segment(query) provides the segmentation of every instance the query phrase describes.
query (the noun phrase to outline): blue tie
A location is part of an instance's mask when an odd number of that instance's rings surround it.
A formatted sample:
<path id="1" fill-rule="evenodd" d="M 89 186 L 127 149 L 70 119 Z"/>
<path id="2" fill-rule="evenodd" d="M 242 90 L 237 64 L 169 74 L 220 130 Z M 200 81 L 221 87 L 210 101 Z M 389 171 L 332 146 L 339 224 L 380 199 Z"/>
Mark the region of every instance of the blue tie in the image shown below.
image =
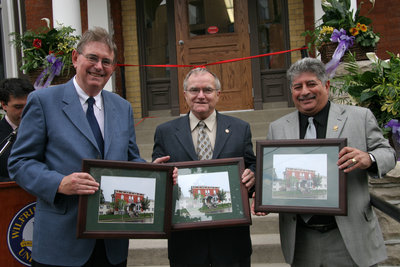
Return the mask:
<path id="1" fill-rule="evenodd" d="M 103 158 L 104 156 L 104 143 L 100 128 L 94 114 L 93 105 L 95 103 L 95 99 L 93 97 L 89 97 L 87 101 L 88 105 L 88 110 L 87 108 L 86 116 L 93 133 Z"/>

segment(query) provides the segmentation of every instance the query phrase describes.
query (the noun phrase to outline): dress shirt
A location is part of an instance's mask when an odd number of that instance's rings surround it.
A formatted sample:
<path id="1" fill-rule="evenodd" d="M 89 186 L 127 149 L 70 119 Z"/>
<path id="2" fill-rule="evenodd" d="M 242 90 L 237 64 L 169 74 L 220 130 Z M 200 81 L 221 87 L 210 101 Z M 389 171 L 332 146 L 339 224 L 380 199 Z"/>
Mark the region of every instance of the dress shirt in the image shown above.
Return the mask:
<path id="1" fill-rule="evenodd" d="M 18 126 L 11 122 L 11 121 L 7 115 L 6 113 L 5 118 L 8 123 L 12 128 L 14 131 L 17 127 L 18 129 Z"/>
<path id="2" fill-rule="evenodd" d="M 217 124 L 216 117 L 216 111 L 214 110 L 213 112 L 207 119 L 203 120 L 206 126 L 205 129 L 210 139 L 210 140 L 213 152 L 214 150 L 216 135 Z M 197 126 L 200 120 L 191 112 L 189 114 L 190 127 L 192 135 L 194 147 L 197 147 L 197 145 L 199 129 Z"/>
<path id="3" fill-rule="evenodd" d="M 98 95 L 92 97 L 95 99 L 95 103 L 93 107 L 94 113 L 100 128 L 103 138 L 104 140 L 104 117 L 103 100 L 101 94 L 100 92 Z M 74 77 L 73 81 L 81 104 L 84 111 L 86 115 L 86 113 L 88 106 L 87 100 L 89 97 L 78 84 L 75 77 Z"/>
<path id="4" fill-rule="evenodd" d="M 328 102 L 324 108 L 318 113 L 314 116 L 314 123 L 316 128 L 317 136 L 318 139 L 324 139 L 326 136 L 327 125 L 330 106 L 330 102 L 328 100 Z M 304 114 L 299 113 L 300 131 L 300 139 L 304 139 L 308 124 L 308 117 L 311 117 Z"/>

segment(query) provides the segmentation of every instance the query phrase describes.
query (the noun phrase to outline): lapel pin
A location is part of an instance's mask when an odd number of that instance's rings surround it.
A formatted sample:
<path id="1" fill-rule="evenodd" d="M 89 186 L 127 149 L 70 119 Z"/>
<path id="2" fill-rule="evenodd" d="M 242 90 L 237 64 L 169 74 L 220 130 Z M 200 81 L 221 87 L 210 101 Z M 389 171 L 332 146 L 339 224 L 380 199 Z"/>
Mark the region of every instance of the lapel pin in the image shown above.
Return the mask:
<path id="1" fill-rule="evenodd" d="M 333 131 L 337 131 L 338 130 L 338 126 L 336 124 L 333 128 Z"/>
<path id="2" fill-rule="evenodd" d="M 228 135 L 229 131 L 230 133 L 229 129 L 225 129 L 225 131 Z"/>

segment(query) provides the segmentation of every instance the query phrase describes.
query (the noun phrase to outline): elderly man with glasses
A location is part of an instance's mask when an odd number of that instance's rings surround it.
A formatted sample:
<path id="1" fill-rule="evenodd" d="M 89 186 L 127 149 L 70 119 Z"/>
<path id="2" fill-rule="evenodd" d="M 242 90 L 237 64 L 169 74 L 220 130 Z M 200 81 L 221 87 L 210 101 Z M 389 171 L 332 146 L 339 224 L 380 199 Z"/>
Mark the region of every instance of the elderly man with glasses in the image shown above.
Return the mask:
<path id="1" fill-rule="evenodd" d="M 154 138 L 153 159 L 169 155 L 170 162 L 193 161 L 207 159 L 214 159 L 238 157 L 243 157 L 246 169 L 240 179 L 249 191 L 253 188 L 255 181 L 254 173 L 255 169 L 255 156 L 253 152 L 250 127 L 248 123 L 236 118 L 221 114 L 215 110 L 219 98 L 222 92 L 220 82 L 216 75 L 205 68 L 197 68 L 191 70 L 187 75 L 184 81 L 184 95 L 191 112 L 187 115 L 165 123 L 157 127 Z M 170 265 L 175 267 L 192 266 L 200 267 L 205 266 L 220 266 L 241 267 L 250 266 L 250 257 L 252 252 L 250 235 L 248 226 L 241 226 L 202 230 L 188 230 L 171 233 L 168 243 L 168 250 Z"/>

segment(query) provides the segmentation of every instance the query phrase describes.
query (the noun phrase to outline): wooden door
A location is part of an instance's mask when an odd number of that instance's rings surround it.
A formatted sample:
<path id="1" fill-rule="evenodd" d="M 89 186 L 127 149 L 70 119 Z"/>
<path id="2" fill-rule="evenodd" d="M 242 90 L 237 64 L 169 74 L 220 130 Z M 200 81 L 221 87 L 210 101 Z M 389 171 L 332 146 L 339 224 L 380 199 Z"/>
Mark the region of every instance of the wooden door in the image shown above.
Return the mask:
<path id="1" fill-rule="evenodd" d="M 248 7 L 247 0 L 174 0 L 176 39 L 177 63 L 185 65 L 197 65 L 250 56 L 250 48 L 248 16 Z M 222 91 L 216 108 L 220 111 L 233 110 L 245 110 L 253 108 L 251 65 L 250 60 L 244 60 L 235 62 L 220 64 L 206 67 L 218 76 L 221 81 Z M 186 113 L 188 110 L 184 97 L 183 90 L 183 81 L 190 68 L 184 68 L 178 68 L 179 94 L 180 113 Z"/>

